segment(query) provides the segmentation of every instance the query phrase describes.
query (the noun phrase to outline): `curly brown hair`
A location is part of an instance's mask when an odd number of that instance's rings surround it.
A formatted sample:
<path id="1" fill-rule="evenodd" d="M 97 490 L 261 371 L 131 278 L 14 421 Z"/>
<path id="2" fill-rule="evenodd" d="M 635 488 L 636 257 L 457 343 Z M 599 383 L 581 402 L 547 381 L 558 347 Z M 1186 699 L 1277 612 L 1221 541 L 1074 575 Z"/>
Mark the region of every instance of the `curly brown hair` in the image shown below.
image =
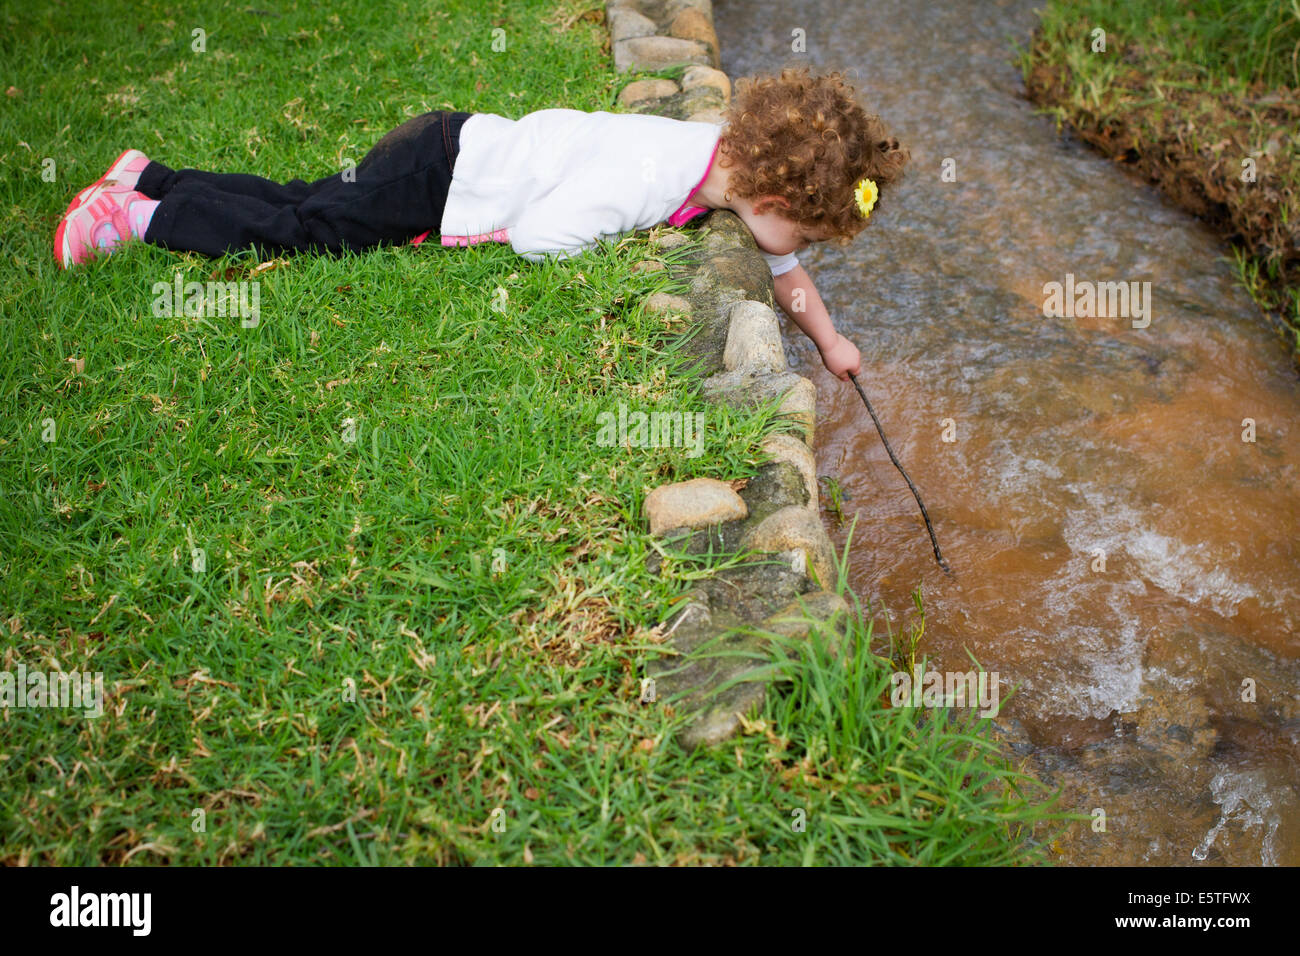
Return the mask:
<path id="1" fill-rule="evenodd" d="M 744 199 L 770 195 L 782 196 L 790 206 L 780 214 L 801 225 L 825 231 L 828 237 L 845 245 L 867 225 L 858 210 L 854 192 L 862 177 L 870 177 L 880 188 L 899 180 L 910 155 L 887 131 L 877 116 L 868 113 L 855 100 L 854 91 L 839 71 L 813 77 L 807 68 L 784 68 L 778 76 L 765 75 L 739 79 L 735 95 L 723 115 L 726 127 L 719 145 L 721 167 L 730 169 L 729 189 Z"/>

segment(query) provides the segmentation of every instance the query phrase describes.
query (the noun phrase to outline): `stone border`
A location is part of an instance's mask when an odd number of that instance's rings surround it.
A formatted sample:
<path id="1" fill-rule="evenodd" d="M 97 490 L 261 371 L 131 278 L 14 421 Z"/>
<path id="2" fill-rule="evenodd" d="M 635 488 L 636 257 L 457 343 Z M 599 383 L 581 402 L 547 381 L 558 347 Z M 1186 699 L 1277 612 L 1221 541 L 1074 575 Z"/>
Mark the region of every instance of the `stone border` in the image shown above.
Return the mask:
<path id="1" fill-rule="evenodd" d="M 670 656 L 650 663 L 655 699 L 672 699 L 694 716 L 679 738 L 685 746 L 713 745 L 736 733 L 746 712 L 764 701 L 766 681 L 745 676 L 769 663 L 771 634 L 803 638 L 815 624 L 833 625 L 848 608 L 834 590 L 834 552 L 820 519 L 813 445 L 816 393 L 813 382 L 788 371 L 768 265 L 741 219 L 726 210 L 706 214 L 701 254 L 687 259 L 677 273 L 691 282 L 685 296 L 658 294 L 646 301 L 648 310 L 684 313 L 698 329 L 686 348 L 705 378 L 704 395 L 713 402 L 741 405 L 780 399 L 779 411 L 799 424 L 803 438 L 783 433 L 766 438 L 762 450 L 772 458 L 746 483 L 699 479 L 655 487 L 644 502 L 652 534 L 686 553 L 754 551 L 755 558 L 715 574 L 692 592 L 685 608 L 663 627 Z M 606 8 L 616 69 L 655 71 L 686 65 L 680 84 L 664 78 L 634 81 L 621 90 L 620 103 L 631 110 L 690 121 L 720 123 L 732 84 L 720 69 L 711 0 L 610 0 Z M 666 232 L 658 240 L 661 249 L 687 244 L 682 232 Z"/>

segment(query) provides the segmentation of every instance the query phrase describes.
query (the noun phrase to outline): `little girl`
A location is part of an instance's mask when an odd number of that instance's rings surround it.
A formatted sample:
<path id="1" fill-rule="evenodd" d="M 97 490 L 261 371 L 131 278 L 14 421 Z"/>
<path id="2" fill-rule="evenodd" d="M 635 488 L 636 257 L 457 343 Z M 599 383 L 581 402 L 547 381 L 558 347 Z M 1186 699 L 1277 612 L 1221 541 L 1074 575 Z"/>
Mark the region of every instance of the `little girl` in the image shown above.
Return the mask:
<path id="1" fill-rule="evenodd" d="M 335 253 L 398 243 L 418 243 L 436 233 L 445 247 L 503 241 L 529 260 L 573 253 L 600 239 L 666 222 L 677 227 L 710 209 L 729 209 L 745 222 L 770 266 L 777 302 L 815 344 L 828 371 L 842 379 L 861 371 L 859 350 L 837 332 L 812 282 L 793 253 L 816 240 L 846 243 L 864 228 L 881 186 L 898 180 L 908 155 L 861 106 L 839 73 L 814 78 L 805 70 L 786 69 L 778 76 L 741 80 L 721 126 L 649 115 L 545 109 L 512 121 L 497 114 L 436 111 L 411 119 L 384 136 L 356 167 L 311 183 L 296 179 L 284 185 L 252 175 L 171 169 L 136 150 L 126 150 L 100 179 L 76 195 L 55 233 L 54 254 L 63 267 L 83 262 L 131 238 L 215 257 L 252 246 L 263 253 L 306 251 Z"/>

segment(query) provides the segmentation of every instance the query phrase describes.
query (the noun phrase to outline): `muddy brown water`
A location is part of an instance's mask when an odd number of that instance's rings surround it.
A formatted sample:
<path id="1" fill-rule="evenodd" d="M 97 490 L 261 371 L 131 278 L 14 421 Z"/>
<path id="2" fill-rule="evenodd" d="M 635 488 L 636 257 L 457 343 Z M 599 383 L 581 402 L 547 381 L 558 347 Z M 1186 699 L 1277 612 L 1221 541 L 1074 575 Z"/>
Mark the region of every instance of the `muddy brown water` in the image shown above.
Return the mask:
<path id="1" fill-rule="evenodd" d="M 902 623 L 920 584 L 928 612 L 922 650 L 937 670 L 967 670 L 971 653 L 1010 692 L 995 722 L 1018 760 L 1064 793 L 1063 805 L 1105 823 L 1076 825 L 1052 849 L 1064 864 L 1300 864 L 1300 643 L 1295 630 L 1300 614 L 1300 386 L 1274 333 L 1235 280 L 1222 242 L 1140 180 L 1065 136 L 1026 100 L 1011 48 L 1036 24 L 1031 1 L 718 2 L 714 7 L 725 69 L 732 78 L 798 64 L 848 71 L 864 102 L 913 150 L 907 180 L 881 198 L 870 228 L 848 249 L 815 246 L 801 254 L 840 329 L 863 349 L 864 385 L 933 517 L 953 579 L 937 569 L 914 502 L 879 441 L 855 391 L 826 374 L 809 342 L 787 321 L 788 358 L 818 386 L 817 467 L 842 485 L 847 515 L 857 514 L 851 586 Z M 1134 317 L 1046 317 L 1044 286 L 1079 281 L 1150 282 L 1150 325 L 1134 329 Z M 841 549 L 848 527 L 825 515 Z M 791 52 L 799 29 L 806 34 L 806 53 Z M 956 181 L 942 180 L 947 158 Z"/>

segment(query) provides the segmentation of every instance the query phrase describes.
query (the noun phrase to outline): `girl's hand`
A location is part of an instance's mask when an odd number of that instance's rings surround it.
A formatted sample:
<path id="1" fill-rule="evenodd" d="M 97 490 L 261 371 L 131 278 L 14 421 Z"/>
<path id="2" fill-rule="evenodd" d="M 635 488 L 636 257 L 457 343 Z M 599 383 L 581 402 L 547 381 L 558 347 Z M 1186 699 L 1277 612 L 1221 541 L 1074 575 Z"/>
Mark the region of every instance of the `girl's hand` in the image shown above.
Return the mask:
<path id="1" fill-rule="evenodd" d="M 844 381 L 848 381 L 850 372 L 855 376 L 861 374 L 861 357 L 858 348 L 851 342 L 837 332 L 832 346 L 825 350 L 819 350 L 826 369 L 833 375 Z"/>

